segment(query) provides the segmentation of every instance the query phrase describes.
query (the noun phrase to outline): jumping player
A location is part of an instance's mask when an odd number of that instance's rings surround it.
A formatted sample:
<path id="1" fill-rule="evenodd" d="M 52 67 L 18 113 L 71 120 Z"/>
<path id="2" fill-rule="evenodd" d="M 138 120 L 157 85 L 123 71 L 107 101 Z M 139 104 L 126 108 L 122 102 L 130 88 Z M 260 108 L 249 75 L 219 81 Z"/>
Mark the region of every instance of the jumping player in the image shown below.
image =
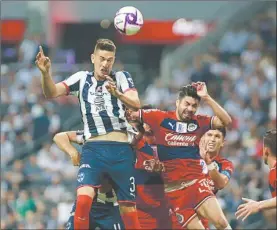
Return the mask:
<path id="1" fill-rule="evenodd" d="M 276 143 L 277 133 L 276 129 L 266 132 L 266 133 L 264 137 L 263 146 L 263 159 L 265 164 L 269 166 L 270 170 L 268 179 L 269 183 L 269 187 L 273 198 L 261 201 L 255 201 L 250 199 L 244 198 L 242 198 L 246 203 L 240 205 L 237 210 L 236 215 L 237 219 L 242 218 L 243 222 L 248 216 L 256 213 L 263 210 L 274 209 L 276 209 L 277 205 L 276 196 L 277 186 L 276 173 L 276 160 L 277 154 Z"/>
<path id="2" fill-rule="evenodd" d="M 200 156 L 204 159 L 208 169 L 208 183 L 212 190 L 215 195 L 220 189 L 223 189 L 227 185 L 234 170 L 234 167 L 232 162 L 220 156 L 220 151 L 224 145 L 224 139 L 226 135 L 226 128 L 219 128 L 217 129 L 212 129 L 206 132 L 201 139 L 199 147 L 200 149 Z M 205 229 L 209 229 L 209 221 L 205 218 L 201 219 L 203 225 Z M 213 215 L 222 215 L 222 212 L 218 214 L 213 212 L 217 210 L 211 209 L 209 211 Z M 201 215 L 205 216 L 205 212 Z M 220 217 L 223 219 L 225 216 Z"/>
<path id="3" fill-rule="evenodd" d="M 195 229 L 205 229 L 197 215 L 198 212 L 202 213 L 205 212 L 205 216 L 213 223 L 216 228 L 225 229 L 231 228 L 223 214 L 218 202 L 206 181 L 207 167 L 204 161 L 199 154 L 199 146 L 200 139 L 205 132 L 212 128 L 219 128 L 231 124 L 231 118 L 221 106 L 209 96 L 205 83 L 198 82 L 181 88 L 176 104 L 176 111 L 167 112 L 158 110 L 140 110 L 137 112 L 132 112 L 130 116 L 132 120 L 139 120 L 150 125 L 156 139 L 158 153 L 160 161 L 164 163 L 165 167 L 165 171 L 163 174 L 166 196 L 173 212 L 178 218 L 179 224 L 182 228 Z M 200 115 L 195 115 L 201 99 L 210 105 L 216 116 L 212 117 Z M 210 210 L 211 206 L 218 215 L 211 215 Z"/>
<path id="4" fill-rule="evenodd" d="M 101 187 L 100 179 L 103 173 L 111 177 L 118 200 L 122 216 L 126 229 L 139 229 L 139 224 L 135 204 L 135 190 L 134 167 L 135 157 L 129 144 L 126 130 L 127 124 L 124 114 L 124 105 L 130 108 L 136 109 L 140 109 L 140 102 L 132 78 L 129 73 L 124 71 L 115 72 L 111 71 L 115 60 L 116 47 L 112 41 L 108 39 L 99 39 L 96 44 L 93 54 L 91 54 L 91 61 L 94 65 L 94 72 L 81 71 L 74 74 L 64 81 L 55 84 L 52 78 L 50 70 L 51 63 L 49 58 L 45 57 L 41 47 L 36 59 L 36 65 L 40 69 L 42 76 L 42 88 L 46 98 L 54 98 L 70 94 L 75 95 L 79 98 L 81 114 L 83 119 L 85 143 L 82 148 L 81 163 L 88 166 L 79 169 L 78 177 L 82 176 L 85 179 L 78 181 L 76 208 L 74 219 L 74 229 L 89 229 L 89 214 L 96 192 L 96 188 Z"/>
<path id="5" fill-rule="evenodd" d="M 110 181 L 108 178 L 103 177 L 101 182 L 102 186 L 97 192 L 97 194 L 94 199 L 95 204 L 91 208 L 89 218 L 89 229 L 113 229 L 117 230 L 124 229 L 124 226 L 121 219 L 118 204 L 114 195 Z M 84 142 L 83 137 L 84 131 L 70 131 L 68 132 L 62 132 L 55 135 L 53 139 L 59 148 L 70 156 L 74 166 L 79 166 L 80 160 L 80 155 L 77 149 L 71 144 L 72 142 L 78 144 L 82 145 Z M 69 219 L 66 224 L 66 229 L 74 230 L 74 217 L 76 209 L 76 202 L 75 202 L 71 211 Z M 87 167 L 87 165 L 83 164 L 79 167 Z M 82 178 L 81 176 L 76 180 L 81 180 Z"/>
<path id="6" fill-rule="evenodd" d="M 168 220 L 169 214 L 169 210 L 167 206 L 164 191 L 164 184 L 161 176 L 161 172 L 163 169 L 163 165 L 158 159 L 156 151 L 156 147 L 155 138 L 153 134 L 148 125 L 144 123 L 143 125 L 136 122 L 129 122 L 139 133 L 133 136 L 132 146 L 136 152 L 137 160 L 135 165 L 136 169 L 137 197 L 136 202 L 138 214 L 139 222 L 142 229 L 170 229 L 170 224 Z M 144 109 L 148 109 L 152 108 L 149 105 L 141 107 Z"/>

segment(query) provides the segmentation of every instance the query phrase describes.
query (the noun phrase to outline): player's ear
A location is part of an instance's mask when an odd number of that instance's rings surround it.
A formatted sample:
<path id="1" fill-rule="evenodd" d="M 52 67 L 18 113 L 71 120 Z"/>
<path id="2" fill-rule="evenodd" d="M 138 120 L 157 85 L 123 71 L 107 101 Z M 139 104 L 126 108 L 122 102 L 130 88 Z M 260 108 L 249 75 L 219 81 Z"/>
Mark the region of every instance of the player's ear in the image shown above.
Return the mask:
<path id="1" fill-rule="evenodd" d="M 180 100 L 178 98 L 176 101 L 176 107 L 178 107 Z"/>
<path id="2" fill-rule="evenodd" d="M 224 147 L 225 141 L 225 140 L 224 138 L 220 146 L 221 148 Z"/>
<path id="3" fill-rule="evenodd" d="M 91 57 L 91 61 L 94 65 L 94 54 L 92 52 Z"/>

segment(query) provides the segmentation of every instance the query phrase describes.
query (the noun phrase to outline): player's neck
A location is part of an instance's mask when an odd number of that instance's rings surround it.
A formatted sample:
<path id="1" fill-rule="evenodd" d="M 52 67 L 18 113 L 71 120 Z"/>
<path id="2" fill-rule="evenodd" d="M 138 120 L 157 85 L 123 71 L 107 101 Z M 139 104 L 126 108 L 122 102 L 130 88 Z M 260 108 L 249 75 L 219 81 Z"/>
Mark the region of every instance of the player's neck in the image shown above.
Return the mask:
<path id="1" fill-rule="evenodd" d="M 215 151 L 213 152 L 209 152 L 210 157 L 212 158 L 218 155 L 219 155 L 219 151 Z"/>
<path id="2" fill-rule="evenodd" d="M 94 75 L 95 79 L 98 81 L 103 81 L 107 79 L 105 77 L 101 77 L 95 74 Z"/>

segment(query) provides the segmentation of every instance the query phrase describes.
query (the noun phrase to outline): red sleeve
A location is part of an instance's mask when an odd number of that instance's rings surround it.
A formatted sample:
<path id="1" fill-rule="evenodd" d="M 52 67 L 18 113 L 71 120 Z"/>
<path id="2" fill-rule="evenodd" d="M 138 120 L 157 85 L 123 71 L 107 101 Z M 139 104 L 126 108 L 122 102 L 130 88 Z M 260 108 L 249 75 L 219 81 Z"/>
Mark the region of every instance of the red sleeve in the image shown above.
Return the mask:
<path id="1" fill-rule="evenodd" d="M 228 178 L 229 180 L 232 175 L 234 170 L 234 166 L 232 162 L 228 160 L 224 159 L 223 159 L 221 167 L 221 172 L 219 172 L 227 176 Z"/>
<path id="2" fill-rule="evenodd" d="M 214 117 L 214 116 L 201 115 L 197 115 L 197 120 L 201 129 L 203 134 L 212 128 L 212 121 Z"/>
<path id="3" fill-rule="evenodd" d="M 156 109 L 149 109 L 147 110 L 140 110 L 140 118 L 144 123 L 148 124 L 151 128 L 153 130 L 157 129 L 162 121 L 166 112 Z"/>
<path id="4" fill-rule="evenodd" d="M 272 197 L 276 197 L 277 186 L 276 173 L 276 167 L 272 169 L 271 169 L 269 173 L 269 186 L 272 196 Z"/>

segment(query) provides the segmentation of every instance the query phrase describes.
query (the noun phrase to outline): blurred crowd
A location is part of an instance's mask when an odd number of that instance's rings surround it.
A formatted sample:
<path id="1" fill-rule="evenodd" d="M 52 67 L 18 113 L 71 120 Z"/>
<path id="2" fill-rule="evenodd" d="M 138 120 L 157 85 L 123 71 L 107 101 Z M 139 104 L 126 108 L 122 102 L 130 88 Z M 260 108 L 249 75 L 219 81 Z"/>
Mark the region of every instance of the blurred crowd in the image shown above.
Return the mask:
<path id="1" fill-rule="evenodd" d="M 174 109 L 177 92 L 180 86 L 195 81 L 203 81 L 207 84 L 209 93 L 230 113 L 233 119 L 233 123 L 228 132 L 225 145 L 222 154 L 234 163 L 235 171 L 227 188 L 219 193 L 219 200 L 233 228 L 238 229 L 243 226 L 235 220 L 234 213 L 241 200 L 242 196 L 257 200 L 265 199 L 270 197 L 267 181 L 268 168 L 261 162 L 262 146 L 262 136 L 267 129 L 276 127 L 276 12 L 269 11 L 258 15 L 250 22 L 242 27 L 235 27 L 226 32 L 219 42 L 210 47 L 209 51 L 195 57 L 192 64 L 185 63 L 172 72 L 170 85 L 163 85 L 160 79 L 156 78 L 153 83 L 147 87 L 144 94 L 140 96 L 144 102 L 152 104 L 161 109 Z M 69 114 L 73 115 L 74 108 L 79 112 L 76 99 L 70 97 L 50 101 L 45 99 L 42 93 L 39 73 L 34 64 L 34 59 L 38 49 L 38 44 L 42 44 L 46 54 L 52 52 L 41 36 L 26 37 L 19 47 L 20 52 L 20 65 L 15 68 L 11 68 L 6 65 L 1 65 L 1 176 L 1 229 L 52 229 L 63 228 L 64 224 L 68 217 L 75 194 L 75 182 L 77 169 L 72 166 L 68 157 L 53 144 L 52 139 L 53 135 L 63 129 L 64 118 Z M 270 216 L 265 213 L 249 218 L 244 226 L 260 220 L 264 228 L 275 226 Z M 198 113 L 212 115 L 211 108 L 202 103 Z M 54 78 L 56 82 L 62 80 L 68 73 L 61 72 L 54 72 Z"/>

